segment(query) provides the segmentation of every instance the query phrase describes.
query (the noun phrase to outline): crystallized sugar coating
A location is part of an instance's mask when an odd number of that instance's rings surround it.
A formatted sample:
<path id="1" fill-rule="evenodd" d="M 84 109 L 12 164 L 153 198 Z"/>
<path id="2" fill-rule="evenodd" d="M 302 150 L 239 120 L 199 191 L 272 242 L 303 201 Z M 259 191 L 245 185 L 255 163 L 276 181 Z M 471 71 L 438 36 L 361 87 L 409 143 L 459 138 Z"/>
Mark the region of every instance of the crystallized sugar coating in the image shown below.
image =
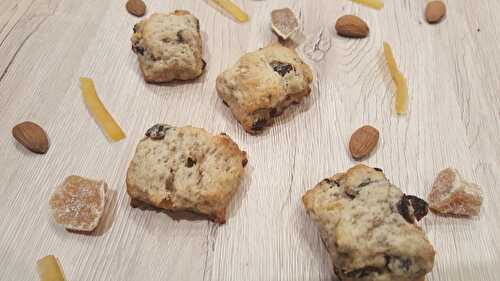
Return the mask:
<path id="1" fill-rule="evenodd" d="M 192 127 L 175 127 L 163 124 L 157 124 L 147 131 L 149 136 L 140 141 L 127 173 L 127 191 L 131 198 L 161 208 L 169 210 L 190 210 L 207 216 L 220 223 L 224 223 L 227 206 L 239 186 L 246 162 L 246 153 L 240 150 L 236 144 L 225 134 L 211 135 L 206 130 Z M 154 136 L 164 136 L 154 138 L 150 137 L 154 131 Z"/>
<path id="2" fill-rule="evenodd" d="M 293 12 L 290 8 L 282 8 L 284 9 L 279 9 L 271 11 L 271 21 L 273 30 L 283 39 L 288 39 L 299 27 L 298 20 Z"/>
<path id="3" fill-rule="evenodd" d="M 103 213 L 105 204 L 107 184 L 103 181 L 96 181 L 76 176 L 69 176 L 61 185 L 56 188 L 50 199 L 49 203 L 52 214 L 56 223 L 63 225 L 67 229 L 79 231 L 91 231 L 96 228 Z"/>
<path id="4" fill-rule="evenodd" d="M 462 216 L 478 216 L 482 202 L 482 192 L 478 185 L 466 181 L 456 169 L 448 168 L 439 173 L 433 185 L 432 191 L 429 195 L 429 202 L 431 210 L 437 213 Z"/>
<path id="5" fill-rule="evenodd" d="M 400 189 L 390 183 L 385 177 L 382 171 L 362 165 L 357 165 L 344 173 L 340 173 L 330 178 L 325 179 L 303 196 L 303 202 L 311 218 L 319 225 L 321 237 L 325 243 L 330 254 L 335 271 L 340 280 L 345 281 L 421 281 L 433 267 L 435 251 L 422 230 L 414 222 L 426 212 L 426 205 L 421 199 L 403 194 Z"/>

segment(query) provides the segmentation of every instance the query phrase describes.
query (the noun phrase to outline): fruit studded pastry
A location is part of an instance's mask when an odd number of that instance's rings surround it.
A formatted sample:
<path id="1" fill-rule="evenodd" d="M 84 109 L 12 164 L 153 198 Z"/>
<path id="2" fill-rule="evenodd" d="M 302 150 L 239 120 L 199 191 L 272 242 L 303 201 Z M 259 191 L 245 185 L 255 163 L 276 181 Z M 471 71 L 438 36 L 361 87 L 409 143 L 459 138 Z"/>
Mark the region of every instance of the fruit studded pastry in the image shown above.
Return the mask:
<path id="1" fill-rule="evenodd" d="M 191 80 L 197 78 L 202 74 L 206 64 L 202 57 L 202 41 L 200 33 L 200 27 L 198 19 L 187 11 L 178 10 L 168 14 L 156 13 L 136 24 L 133 29 L 134 33 L 131 39 L 132 43 L 132 49 L 138 56 L 140 67 L 144 77 L 147 82 L 157 83 L 168 82 L 174 80 Z"/>
<path id="2" fill-rule="evenodd" d="M 173 211 L 184 210 L 192 211 L 206 216 L 219 223 L 224 223 L 226 219 L 226 211 L 231 199 L 239 187 L 247 160 L 245 152 L 240 150 L 230 137 L 224 134 L 212 135 L 205 130 L 188 126 L 184 127 L 176 127 L 164 124 L 157 124 L 148 130 L 145 137 L 139 142 L 134 156 L 129 166 L 126 180 L 128 193 L 134 203 L 141 202 L 160 208 Z"/>
<path id="3" fill-rule="evenodd" d="M 231 110 L 234 116 L 248 133 L 255 134 L 260 132 L 267 126 L 271 124 L 273 118 L 279 116 L 288 107 L 292 104 L 301 102 L 304 97 L 309 96 L 311 91 L 310 84 L 313 78 L 312 72 L 308 65 L 304 63 L 294 50 L 285 47 L 278 44 L 273 44 L 253 52 L 243 55 L 236 64 L 219 75 L 216 81 L 216 87 L 218 95 Z"/>
<path id="4" fill-rule="evenodd" d="M 319 226 L 321 236 L 326 245 L 332 261 L 335 272 L 341 281 L 423 281 L 426 274 L 432 270 L 434 261 L 435 251 L 425 234 L 416 222 L 426 215 L 428 210 L 426 202 L 414 196 L 405 195 L 400 189 L 390 183 L 385 177 L 381 169 L 361 165 L 357 165 L 345 172 L 323 180 L 303 196 L 303 202 L 309 215 Z"/>

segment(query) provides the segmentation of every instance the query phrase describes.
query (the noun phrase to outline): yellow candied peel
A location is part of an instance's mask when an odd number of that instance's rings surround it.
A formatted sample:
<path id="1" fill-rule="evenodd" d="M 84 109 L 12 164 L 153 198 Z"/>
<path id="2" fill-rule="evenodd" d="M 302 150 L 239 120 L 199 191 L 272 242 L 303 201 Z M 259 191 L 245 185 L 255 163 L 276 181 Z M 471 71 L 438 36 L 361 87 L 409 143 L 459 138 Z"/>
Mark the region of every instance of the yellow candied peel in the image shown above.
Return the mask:
<path id="1" fill-rule="evenodd" d="M 350 0 L 353 2 L 365 5 L 375 9 L 381 9 L 384 7 L 384 3 L 379 0 Z"/>
<path id="2" fill-rule="evenodd" d="M 249 16 L 235 4 L 230 0 L 212 0 L 221 7 L 232 16 L 240 22 L 245 22 L 249 20 Z"/>
<path id="3" fill-rule="evenodd" d="M 52 255 L 49 255 L 37 261 L 37 269 L 40 279 L 40 281 L 65 281 L 64 274 L 62 270 L 56 257 Z"/>
<path id="4" fill-rule="evenodd" d="M 81 77 L 80 80 L 83 98 L 85 103 L 95 119 L 99 126 L 104 130 L 111 140 L 118 141 L 125 138 L 125 134 L 117 123 L 109 113 L 97 95 L 93 81 L 89 78 Z"/>
<path id="5" fill-rule="evenodd" d="M 405 78 L 398 68 L 390 45 L 386 42 L 384 42 L 384 53 L 387 63 L 389 70 L 394 81 L 396 86 L 396 103 L 395 105 L 397 114 L 406 114 L 407 110 L 408 91 L 406 79 Z"/>

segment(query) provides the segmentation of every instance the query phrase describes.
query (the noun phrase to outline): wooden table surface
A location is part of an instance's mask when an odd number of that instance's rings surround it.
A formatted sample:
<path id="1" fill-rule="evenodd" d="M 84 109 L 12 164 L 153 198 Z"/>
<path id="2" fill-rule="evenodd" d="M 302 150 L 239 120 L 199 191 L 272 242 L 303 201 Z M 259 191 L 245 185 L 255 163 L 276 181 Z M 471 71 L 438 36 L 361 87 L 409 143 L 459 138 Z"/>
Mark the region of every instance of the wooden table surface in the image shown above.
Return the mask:
<path id="1" fill-rule="evenodd" d="M 297 0 L 237 1 L 251 16 L 250 22 L 241 25 L 202 0 L 147 0 L 148 12 L 188 9 L 199 18 L 204 41 L 204 57 L 208 64 L 205 75 L 191 83 L 175 83 L 163 86 L 146 84 L 141 77 L 136 56 L 131 51 L 130 36 L 137 19 L 126 12 L 123 0 L 2 0 L 0 4 L 0 280 L 37 280 L 36 260 L 51 253 L 60 258 L 68 280 L 336 280 L 326 251 L 319 238 L 317 228 L 306 215 L 300 200 L 303 193 L 322 179 L 357 164 L 349 157 L 347 146 L 351 133 L 361 125 L 370 124 L 380 129 L 381 139 L 376 152 L 364 163 L 383 168 L 390 180 L 405 192 L 426 198 L 437 172 L 448 166 L 456 167 L 469 179 L 483 187 L 485 201 L 480 216 L 474 219 L 441 218 L 431 214 L 420 223 L 437 250 L 436 263 L 427 281 L 492 281 L 500 279 L 500 192 L 500 92 L 500 2 L 496 0 L 447 0 L 448 16 L 441 24 L 431 26 L 422 18 L 426 0 L 385 0 L 385 9 L 378 11 L 343 0 Z M 229 209 L 227 224 L 219 225 L 203 220 L 175 220 L 166 214 L 130 208 L 125 186 L 125 174 L 136 145 L 148 127 L 156 122 L 203 127 L 213 132 L 227 132 L 250 156 L 243 182 Z M 314 70 L 313 92 L 306 102 L 291 109 L 261 136 L 250 136 L 242 130 L 215 93 L 215 80 L 218 74 L 234 62 L 245 52 L 254 50 L 276 40 L 269 27 L 270 10 L 287 6 L 299 15 L 307 43 L 316 41 L 320 34 L 332 46 L 321 61 L 306 60 Z M 94 236 L 72 234 L 53 224 L 48 209 L 48 199 L 53 189 L 71 174 L 106 180 L 113 191 L 106 216 Z M 107 141 L 83 104 L 79 86 L 80 76 L 92 77 L 103 102 L 126 132 L 128 138 L 115 144 Z M 401 71 L 407 76 L 410 96 L 408 116 L 398 117 L 394 111 L 394 87 L 382 54 L 382 41 L 391 43 Z M 52 145 L 47 155 L 34 155 L 11 138 L 11 127 L 25 120 L 32 120 L 45 127 Z M 350 40 L 336 36 L 333 27 L 338 16 L 351 13 L 361 16 L 370 25 L 370 36 L 362 40 Z"/>

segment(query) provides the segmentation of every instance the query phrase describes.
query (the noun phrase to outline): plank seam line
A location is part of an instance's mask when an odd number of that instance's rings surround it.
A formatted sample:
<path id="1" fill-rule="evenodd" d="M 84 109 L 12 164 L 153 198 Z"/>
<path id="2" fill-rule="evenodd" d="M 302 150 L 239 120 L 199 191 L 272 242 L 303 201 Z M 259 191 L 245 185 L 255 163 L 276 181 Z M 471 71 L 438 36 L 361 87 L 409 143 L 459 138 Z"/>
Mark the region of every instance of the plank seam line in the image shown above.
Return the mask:
<path id="1" fill-rule="evenodd" d="M 15 52 L 11 59 L 4 70 L 0 77 L 0 82 L 2 81 L 4 77 L 7 73 L 10 67 L 14 61 L 18 54 L 25 44 L 29 39 L 40 27 L 43 23 L 47 20 L 48 16 L 44 18 L 35 28 L 22 42 Z"/>
<path id="2" fill-rule="evenodd" d="M 203 269 L 203 275 L 202 280 L 205 281 L 212 280 L 213 255 L 214 255 L 216 239 L 217 232 L 218 226 L 214 225 L 214 223 L 208 222 L 209 227 L 206 240 L 206 250 L 205 261 Z"/>
<path id="3" fill-rule="evenodd" d="M 0 44 L 0 48 L 4 43 L 5 41 L 9 36 L 12 31 L 13 30 L 14 30 L 17 25 L 24 17 L 30 10 L 33 5 L 33 3 L 37 0 L 33 0 L 28 7 L 21 17 L 19 17 L 19 18 L 9 31 L 8 31 L 6 35 Z M 3 32 L 3 27 L 2 30 Z"/>

